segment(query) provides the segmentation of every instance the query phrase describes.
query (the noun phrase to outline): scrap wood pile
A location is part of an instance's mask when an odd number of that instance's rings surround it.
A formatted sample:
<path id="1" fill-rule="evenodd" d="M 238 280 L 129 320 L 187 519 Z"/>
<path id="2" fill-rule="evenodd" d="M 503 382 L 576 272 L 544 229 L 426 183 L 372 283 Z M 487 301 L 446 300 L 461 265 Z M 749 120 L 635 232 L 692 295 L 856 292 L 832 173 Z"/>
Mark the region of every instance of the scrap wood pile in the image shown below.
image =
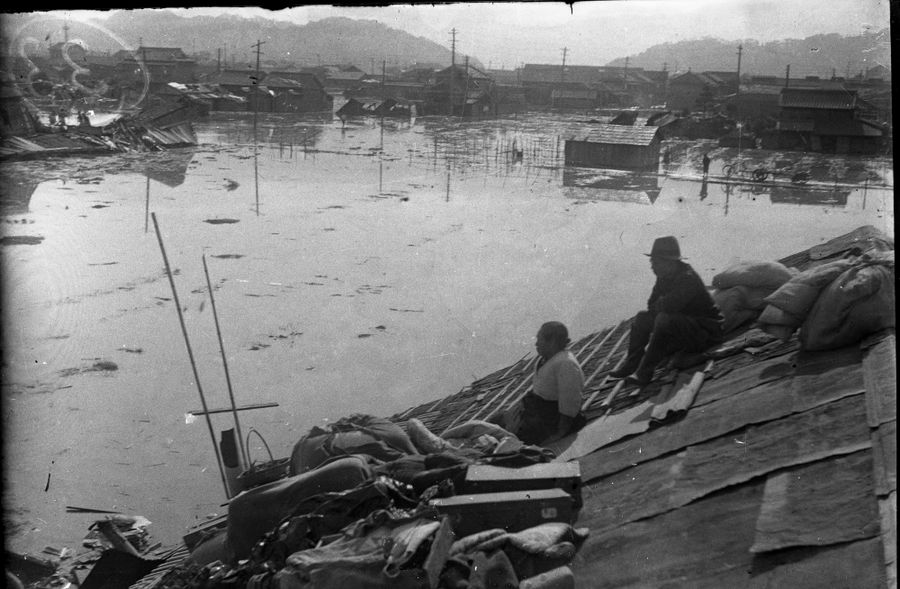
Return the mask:
<path id="1" fill-rule="evenodd" d="M 147 528 L 151 523 L 146 517 L 128 515 L 101 510 L 68 506 L 66 512 L 76 514 L 91 513 L 102 514 L 102 517 L 93 522 L 78 549 L 45 547 L 40 557 L 7 552 L 7 582 L 14 586 L 26 586 L 30 589 L 64 588 L 74 586 L 89 587 L 104 575 L 104 570 L 113 570 L 136 565 L 140 571 L 147 572 L 159 563 L 171 551 L 163 549 L 159 543 L 151 544 L 151 538 Z"/>
<path id="2" fill-rule="evenodd" d="M 463 588 L 468 587 L 543 587 L 572 577 L 567 565 L 587 536 L 587 530 L 572 528 L 581 504 L 578 464 L 551 464 L 554 454 L 547 449 L 522 444 L 514 435 L 491 423 L 470 420 L 438 436 L 413 419 L 405 429 L 385 419 L 356 414 L 323 428 L 314 428 L 294 446 L 287 477 L 246 490 L 230 500 L 227 518 L 220 526 L 184 537 L 192 556 L 159 577 L 132 585 L 136 589 L 242 587 L 279 589 L 369 587 Z"/>
<path id="3" fill-rule="evenodd" d="M 192 145 L 196 145 L 197 141 L 193 127 L 189 121 L 162 128 L 132 116 L 117 119 L 101 127 L 81 126 L 72 126 L 64 128 L 45 128 L 45 131 L 27 136 L 6 136 L 0 139 L 0 157 L 11 159 L 24 159 L 60 155 L 160 151 L 171 148 Z"/>

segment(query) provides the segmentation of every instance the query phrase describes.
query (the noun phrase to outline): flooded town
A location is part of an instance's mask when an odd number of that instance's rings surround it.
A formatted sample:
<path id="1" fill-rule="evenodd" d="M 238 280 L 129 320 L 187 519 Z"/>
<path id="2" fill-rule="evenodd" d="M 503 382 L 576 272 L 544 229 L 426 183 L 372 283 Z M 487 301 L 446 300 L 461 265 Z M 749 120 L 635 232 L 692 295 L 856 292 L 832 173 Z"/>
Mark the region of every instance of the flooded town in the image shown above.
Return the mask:
<path id="1" fill-rule="evenodd" d="M 889 7 L 877 0 L 837 3 L 827 19 L 805 19 L 814 2 L 788 0 L 776 16 L 762 0 L 618 2 L 414 6 L 83 10 L 3 14 L 1 162 L 3 494 L 7 586 L 35 589 L 313 588 L 896 587 L 896 378 L 893 171 Z"/>

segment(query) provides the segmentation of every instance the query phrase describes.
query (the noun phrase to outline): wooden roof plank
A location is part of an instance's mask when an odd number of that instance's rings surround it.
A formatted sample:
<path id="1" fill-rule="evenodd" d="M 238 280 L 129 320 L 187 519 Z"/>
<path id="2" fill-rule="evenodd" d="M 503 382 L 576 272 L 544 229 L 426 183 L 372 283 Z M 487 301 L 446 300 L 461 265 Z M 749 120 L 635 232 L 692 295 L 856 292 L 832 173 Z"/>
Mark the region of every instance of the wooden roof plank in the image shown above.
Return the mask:
<path id="1" fill-rule="evenodd" d="M 897 440 L 896 435 L 896 420 L 882 425 L 872 431 L 872 441 L 874 456 L 874 473 L 876 494 L 881 497 L 886 496 L 896 491 Z"/>
<path id="2" fill-rule="evenodd" d="M 757 555 L 745 585 L 734 586 L 749 589 L 769 589 L 775 587 L 782 587 L 794 589 L 820 589 L 824 587 L 852 587 L 856 589 L 882 589 L 886 587 L 883 568 L 874 564 L 883 562 L 880 543 L 876 538 L 825 547 L 805 547 L 787 550 L 777 553 Z"/>
<path id="3" fill-rule="evenodd" d="M 582 477 L 586 480 L 608 474 L 703 441 L 721 436 L 752 424 L 762 423 L 827 404 L 842 398 L 862 393 L 860 368 L 837 366 L 832 370 L 813 375 L 783 379 L 769 386 L 738 390 L 733 397 L 704 405 L 702 411 L 695 410 L 687 413 L 683 421 L 679 421 L 679 427 L 662 427 L 650 431 L 636 440 L 629 440 L 606 449 L 601 446 L 581 457 Z M 592 432 L 594 436 L 605 435 L 601 424 L 598 431 Z M 595 422 L 591 422 L 581 433 L 589 430 Z"/>
<path id="4" fill-rule="evenodd" d="M 886 586 L 891 589 L 897 589 L 897 564 L 896 560 L 897 550 L 896 540 L 897 534 L 897 523 L 896 492 L 894 491 L 888 496 L 879 500 L 879 510 L 881 522 L 881 538 L 884 550 L 884 556 L 887 581 Z"/>
<path id="5" fill-rule="evenodd" d="M 869 411 L 869 425 L 873 428 L 892 420 L 896 420 L 896 339 L 894 334 L 890 334 L 872 345 L 866 350 L 863 360 L 863 370 L 867 395 L 867 403 Z"/>
<path id="6" fill-rule="evenodd" d="M 858 395 L 800 414 L 794 415 L 689 447 L 679 452 L 649 461 L 600 479 L 588 479 L 583 475 L 581 479 L 602 494 L 602 504 L 593 509 L 594 523 L 602 530 L 663 513 L 686 505 L 722 489 L 737 485 L 779 470 L 865 450 L 871 448 L 862 397 Z"/>
<path id="7" fill-rule="evenodd" d="M 656 517 L 622 525 L 606 532 L 592 533 L 582 546 L 571 566 L 576 578 L 576 586 L 597 589 L 618 589 L 672 586 L 685 587 L 722 587 L 739 588 L 745 585 L 752 560 L 749 550 L 754 538 L 753 530 L 762 496 L 763 482 L 759 481 L 731 489 L 698 502 Z M 577 525 L 593 528 L 595 508 L 603 503 L 603 493 L 590 490 L 584 494 L 585 502 Z M 719 577 L 716 583 L 700 581 L 714 574 Z"/>
<path id="8" fill-rule="evenodd" d="M 875 537 L 880 533 L 878 505 L 874 498 L 874 486 L 872 474 L 872 452 L 867 449 L 845 456 L 821 461 L 795 468 L 769 476 L 766 482 L 762 504 L 756 526 L 756 538 L 750 550 L 755 553 L 769 552 L 797 546 L 828 545 Z"/>
<path id="9" fill-rule="evenodd" d="M 747 390 L 765 385 L 776 386 L 778 381 L 789 379 L 795 382 L 795 387 L 802 388 L 813 386 L 812 382 L 820 379 L 822 373 L 837 374 L 845 370 L 850 371 L 841 378 L 845 379 L 851 375 L 855 380 L 857 388 L 861 390 L 865 388 L 861 363 L 861 355 L 858 346 L 850 346 L 841 349 L 818 352 L 799 352 L 777 356 L 733 369 L 725 375 L 717 377 L 715 367 L 707 378 L 706 383 L 699 393 L 695 401 L 695 406 L 699 407 L 714 400 L 720 400 Z"/>
<path id="10" fill-rule="evenodd" d="M 620 413 L 608 415 L 589 423 L 573 437 L 549 446 L 557 455 L 556 461 L 566 461 L 583 457 L 601 447 L 611 444 L 620 439 L 647 431 L 650 425 L 652 411 L 654 404 L 648 400 Z"/>

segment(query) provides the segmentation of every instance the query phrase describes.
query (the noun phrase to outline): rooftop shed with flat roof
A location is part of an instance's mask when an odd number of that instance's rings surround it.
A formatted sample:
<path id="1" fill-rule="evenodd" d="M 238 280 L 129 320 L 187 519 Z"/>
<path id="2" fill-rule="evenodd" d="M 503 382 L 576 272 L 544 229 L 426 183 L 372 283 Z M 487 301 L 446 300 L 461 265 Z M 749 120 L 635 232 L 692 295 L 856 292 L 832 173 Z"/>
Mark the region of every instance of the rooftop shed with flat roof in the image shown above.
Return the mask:
<path id="1" fill-rule="evenodd" d="M 574 166 L 635 170 L 655 170 L 658 165 L 661 141 L 657 126 L 636 126 L 603 124 L 593 127 L 586 131 L 567 138 L 565 145 L 565 165 Z"/>

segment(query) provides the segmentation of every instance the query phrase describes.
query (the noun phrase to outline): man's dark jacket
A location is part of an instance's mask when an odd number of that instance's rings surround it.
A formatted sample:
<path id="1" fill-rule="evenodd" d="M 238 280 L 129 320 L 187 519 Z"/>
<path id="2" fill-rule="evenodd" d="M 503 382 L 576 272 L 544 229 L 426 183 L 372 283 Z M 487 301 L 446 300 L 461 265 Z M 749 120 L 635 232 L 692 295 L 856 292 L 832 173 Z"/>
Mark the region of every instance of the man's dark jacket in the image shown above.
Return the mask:
<path id="1" fill-rule="evenodd" d="M 648 301 L 648 310 L 654 313 L 680 314 L 693 317 L 723 320 L 720 312 L 698 274 L 687 263 L 678 262 L 680 267 L 672 276 L 664 278 L 658 278 Z"/>

